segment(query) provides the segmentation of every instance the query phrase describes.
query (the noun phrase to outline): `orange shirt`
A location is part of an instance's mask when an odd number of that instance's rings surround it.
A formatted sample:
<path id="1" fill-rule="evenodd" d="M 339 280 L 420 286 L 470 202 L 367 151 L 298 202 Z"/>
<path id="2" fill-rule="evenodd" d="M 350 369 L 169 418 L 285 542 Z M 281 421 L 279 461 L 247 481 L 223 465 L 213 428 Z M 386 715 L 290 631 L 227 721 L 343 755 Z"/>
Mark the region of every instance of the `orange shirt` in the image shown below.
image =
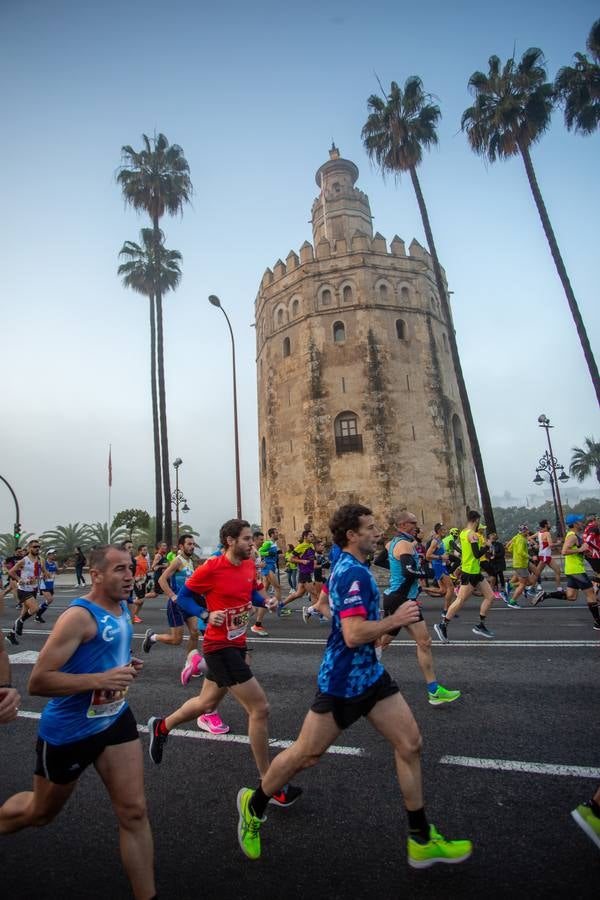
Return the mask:
<path id="1" fill-rule="evenodd" d="M 147 576 L 148 572 L 148 561 L 146 557 L 142 555 L 135 556 L 135 563 L 136 565 L 134 577 L 137 578 L 143 578 Z"/>

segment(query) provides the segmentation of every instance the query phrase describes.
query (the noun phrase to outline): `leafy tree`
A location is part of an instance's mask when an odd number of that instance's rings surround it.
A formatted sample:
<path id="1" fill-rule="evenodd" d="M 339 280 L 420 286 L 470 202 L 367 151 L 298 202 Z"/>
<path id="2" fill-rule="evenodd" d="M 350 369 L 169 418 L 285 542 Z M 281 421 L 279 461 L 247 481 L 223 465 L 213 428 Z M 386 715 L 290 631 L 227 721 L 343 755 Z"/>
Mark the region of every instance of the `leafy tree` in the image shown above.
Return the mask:
<path id="1" fill-rule="evenodd" d="M 86 524 L 81 524 L 77 522 L 63 526 L 58 525 L 54 530 L 44 531 L 40 536 L 40 542 L 45 550 L 50 547 L 55 548 L 59 560 L 63 561 L 69 557 L 74 556 L 78 546 L 85 551 L 90 545 L 89 530 Z"/>
<path id="2" fill-rule="evenodd" d="M 148 528 L 150 521 L 150 516 L 147 511 L 139 509 L 126 509 L 116 514 L 111 525 L 111 532 L 119 528 L 124 528 L 130 539 L 136 530 Z"/>
<path id="3" fill-rule="evenodd" d="M 190 201 L 193 188 L 189 175 L 189 165 L 180 146 L 175 144 L 170 145 L 163 133 L 151 139 L 142 134 L 143 150 L 137 151 L 128 145 L 122 147 L 123 164 L 118 172 L 117 179 L 126 202 L 138 211 L 145 211 L 151 218 L 157 257 L 159 253 L 158 248 L 161 242 L 160 220 L 165 212 L 171 215 L 182 214 L 184 205 Z M 164 358 L 162 295 L 161 285 L 157 283 L 154 288 L 154 301 L 156 305 L 158 390 L 159 397 L 162 470 L 165 523 L 165 537 L 168 543 L 172 543 L 172 525 L 170 467 L 168 445 Z"/>
<path id="4" fill-rule="evenodd" d="M 600 18 L 592 26 L 587 42 L 587 48 L 592 59 L 591 61 L 586 54 L 578 52 L 574 53 L 575 65 L 562 67 L 557 74 L 554 84 L 556 95 L 564 110 L 564 118 L 567 129 L 586 135 L 593 133 L 600 125 Z"/>
<path id="5" fill-rule="evenodd" d="M 0 556 L 5 557 L 14 555 L 15 550 L 15 539 L 13 533 L 2 533 L 0 536 Z M 26 532 L 21 535 L 18 546 L 25 547 L 30 539 L 34 536 L 33 533 Z"/>
<path id="6" fill-rule="evenodd" d="M 417 172 L 423 157 L 423 150 L 438 144 L 437 124 L 441 116 L 440 107 L 432 102 L 432 96 L 424 91 L 421 79 L 415 75 L 407 79 L 403 89 L 394 81 L 386 98 L 371 94 L 367 102 L 370 113 L 362 131 L 363 142 L 368 155 L 379 167 L 383 175 L 391 173 L 398 178 L 403 171 L 409 173 L 416 196 L 432 261 L 437 289 L 447 328 L 452 360 L 456 374 L 459 393 L 482 501 L 483 512 L 488 522 L 493 523 L 493 511 L 480 448 L 464 377 L 453 324 L 447 290 L 438 257 L 428 213 Z"/>
<path id="7" fill-rule="evenodd" d="M 584 439 L 585 449 L 578 447 L 572 448 L 572 456 L 570 466 L 570 473 L 580 482 L 594 473 L 596 478 L 600 484 L 600 442 L 595 441 L 593 437 L 587 437 Z"/>
<path id="8" fill-rule="evenodd" d="M 146 228 L 141 230 L 141 245 L 128 241 L 124 243 L 119 255 L 126 260 L 118 267 L 118 273 L 122 278 L 124 285 L 147 297 L 149 301 L 150 327 L 151 390 L 155 469 L 155 503 L 158 541 L 162 539 L 163 514 L 159 417 L 156 375 L 156 321 L 155 294 L 156 284 L 160 285 L 162 294 L 177 287 L 181 276 L 179 265 L 182 256 L 176 251 L 169 251 L 164 246 L 164 234 L 160 232 L 160 244 L 155 243 L 153 229 Z"/>
<path id="9" fill-rule="evenodd" d="M 525 523 L 535 530 L 540 520 L 547 518 L 552 524 L 555 519 L 553 500 L 549 500 L 537 507 L 510 507 L 506 508 L 494 507 L 497 529 L 500 540 L 507 541 L 517 532 L 519 525 Z M 565 515 L 572 513 L 584 515 L 596 512 L 600 514 L 600 500 L 589 498 L 580 501 L 573 505 L 566 504 L 563 500 L 563 511 Z"/>
<path id="10" fill-rule="evenodd" d="M 109 543 L 108 523 L 103 523 L 97 522 L 87 526 L 90 545 L 104 545 Z M 125 528 L 119 527 L 115 529 L 111 529 L 110 539 L 110 543 L 117 544 L 125 540 L 127 534 Z"/>
<path id="11" fill-rule="evenodd" d="M 467 136 L 472 149 L 492 162 L 520 154 L 523 160 L 529 183 L 549 246 L 572 314 L 599 404 L 600 400 L 600 376 L 581 314 L 555 237 L 531 160 L 530 148 L 549 127 L 554 100 L 554 88 L 546 79 L 546 71 L 542 50 L 530 47 L 523 55 L 518 64 L 512 56 L 502 68 L 500 58 L 494 55 L 489 58 L 489 69 L 487 74 L 477 71 L 472 74 L 468 84 L 476 102 L 463 113 L 461 125 Z"/>
<path id="12" fill-rule="evenodd" d="M 163 539 L 156 536 L 156 519 L 151 516 L 147 526 L 135 530 L 133 539 L 136 546 L 144 543 L 148 545 L 151 551 Z M 190 526 L 186 525 L 181 528 L 180 533 L 181 535 L 188 533 L 196 537 L 199 533 Z"/>

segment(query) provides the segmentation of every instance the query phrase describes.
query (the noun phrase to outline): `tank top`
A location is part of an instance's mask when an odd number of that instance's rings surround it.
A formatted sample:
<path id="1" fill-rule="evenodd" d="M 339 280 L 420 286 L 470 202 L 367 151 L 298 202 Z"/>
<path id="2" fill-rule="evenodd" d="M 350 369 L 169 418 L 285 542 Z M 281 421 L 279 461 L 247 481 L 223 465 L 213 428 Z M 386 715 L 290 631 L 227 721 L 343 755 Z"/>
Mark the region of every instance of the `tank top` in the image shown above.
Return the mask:
<path id="1" fill-rule="evenodd" d="M 193 573 L 194 569 L 192 560 L 182 555 L 178 554 L 177 559 L 183 564 L 171 577 L 173 589 L 176 593 L 183 587 L 186 581 Z"/>
<path id="2" fill-rule="evenodd" d="M 565 557 L 565 561 L 564 566 L 566 575 L 585 574 L 585 568 L 584 559 L 582 554 L 567 554 Z M 582 543 L 582 539 L 576 532 L 572 531 L 567 532 L 566 538 L 574 535 L 576 539 L 576 546 L 581 547 Z"/>
<path id="3" fill-rule="evenodd" d="M 94 690 L 62 697 L 52 698 L 43 710 L 40 722 L 39 736 L 50 744 L 60 745 L 82 740 L 111 726 L 128 705 L 123 692 Z M 131 640 L 133 631 L 126 603 L 120 602 L 121 616 L 113 616 L 103 608 L 80 597 L 69 605 L 86 609 L 96 622 L 97 630 L 95 637 L 86 643 L 81 644 L 60 671 L 72 674 L 86 674 L 105 671 L 129 663 L 131 655 Z"/>
<path id="4" fill-rule="evenodd" d="M 445 547 L 443 543 L 443 540 L 435 537 L 431 540 L 437 541 L 437 546 L 433 552 L 433 556 L 437 559 L 435 561 L 441 562 L 444 555 L 445 555 L 446 551 Z"/>
<path id="5" fill-rule="evenodd" d="M 25 562 L 19 573 L 18 590 L 25 591 L 33 592 L 39 587 L 42 571 L 40 560 L 33 561 L 28 555 L 24 557 Z"/>
<path id="6" fill-rule="evenodd" d="M 540 556 L 551 556 L 551 550 L 550 543 L 547 537 L 548 532 L 543 532 L 539 531 L 538 534 L 538 550 Z"/>
<path id="7" fill-rule="evenodd" d="M 461 558 L 461 567 L 462 571 L 468 574 L 480 574 L 481 569 L 479 560 L 473 555 L 472 545 L 467 536 L 472 533 L 471 529 L 466 528 L 460 532 Z"/>
<path id="8" fill-rule="evenodd" d="M 46 570 L 48 577 L 45 581 L 46 585 L 53 585 L 54 583 L 58 567 L 56 562 L 46 560 L 45 565 Z"/>
<path id="9" fill-rule="evenodd" d="M 389 594 L 399 590 L 406 581 L 407 577 L 403 567 L 402 562 L 394 557 L 394 549 L 399 541 L 410 541 L 413 545 L 413 549 L 412 553 L 415 567 L 418 569 L 420 564 L 419 555 L 414 548 L 414 537 L 405 533 L 400 533 L 391 540 L 388 550 L 388 555 L 390 570 L 390 583 L 388 588 L 384 593 Z M 420 587 L 416 578 L 408 590 L 408 597 L 412 599 L 418 595 Z"/>

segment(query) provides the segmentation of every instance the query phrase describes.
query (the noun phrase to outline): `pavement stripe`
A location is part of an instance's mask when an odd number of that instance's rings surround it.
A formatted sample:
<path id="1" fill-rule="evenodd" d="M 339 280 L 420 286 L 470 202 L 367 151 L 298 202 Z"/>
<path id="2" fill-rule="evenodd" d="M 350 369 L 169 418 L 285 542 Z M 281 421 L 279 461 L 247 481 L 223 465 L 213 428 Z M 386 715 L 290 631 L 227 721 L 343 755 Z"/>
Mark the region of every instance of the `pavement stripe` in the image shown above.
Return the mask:
<path id="1" fill-rule="evenodd" d="M 228 733 L 221 735 L 215 735 L 202 731 L 194 731 L 178 729 L 174 729 L 170 732 L 170 736 L 201 740 L 224 742 L 249 745 L 249 739 L 247 735 L 240 735 Z M 333 745 L 325 752 L 337 755 L 354 756 L 366 756 L 365 752 L 362 748 L 338 745 Z M 270 738 L 269 743 L 270 747 L 285 749 L 291 746 L 295 742 L 288 740 Z M 41 712 L 19 710 L 18 717 L 37 720 L 41 718 Z M 148 733 L 148 726 L 137 724 L 139 733 Z"/>
<path id="2" fill-rule="evenodd" d="M 595 779 L 600 779 L 600 768 L 587 767 L 572 765 L 550 764 L 509 760 L 479 758 L 447 755 L 440 759 L 441 764 L 453 765 L 473 768 L 520 772 L 547 775 L 577 777 Z"/>

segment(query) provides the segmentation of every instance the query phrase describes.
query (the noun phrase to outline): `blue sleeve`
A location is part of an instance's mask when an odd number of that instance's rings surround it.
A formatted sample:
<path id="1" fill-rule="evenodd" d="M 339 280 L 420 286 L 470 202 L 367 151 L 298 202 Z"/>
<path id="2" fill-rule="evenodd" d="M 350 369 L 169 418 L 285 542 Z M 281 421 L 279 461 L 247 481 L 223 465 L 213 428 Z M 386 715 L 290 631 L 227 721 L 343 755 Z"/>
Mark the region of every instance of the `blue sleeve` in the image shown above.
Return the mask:
<path id="1" fill-rule="evenodd" d="M 265 607 L 265 601 L 261 594 L 255 589 L 253 589 L 251 597 L 251 601 L 253 606 L 258 607 Z"/>
<path id="2" fill-rule="evenodd" d="M 357 565 L 347 569 L 336 583 L 333 599 L 333 608 L 339 614 L 340 618 L 356 615 L 367 616 L 369 603 L 371 599 L 372 589 L 370 574 L 365 567 Z"/>

